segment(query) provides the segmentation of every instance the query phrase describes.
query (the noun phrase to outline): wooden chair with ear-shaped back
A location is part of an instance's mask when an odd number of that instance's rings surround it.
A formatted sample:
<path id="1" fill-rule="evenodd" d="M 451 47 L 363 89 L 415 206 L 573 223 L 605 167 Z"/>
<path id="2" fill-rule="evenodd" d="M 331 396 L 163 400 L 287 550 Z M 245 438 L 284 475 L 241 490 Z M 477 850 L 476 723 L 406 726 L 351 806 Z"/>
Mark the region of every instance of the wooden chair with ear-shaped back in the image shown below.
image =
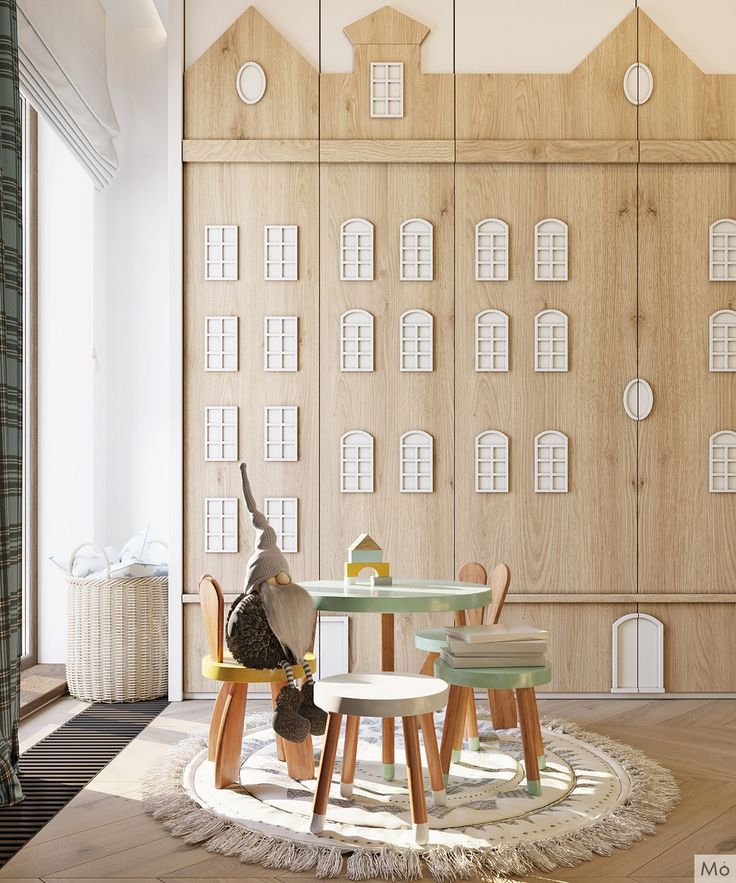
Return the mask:
<path id="1" fill-rule="evenodd" d="M 211 717 L 208 740 L 208 760 L 215 762 L 215 788 L 225 788 L 238 780 L 248 686 L 254 683 L 267 683 L 271 685 L 273 701 L 281 688 L 286 685 L 286 677 L 282 669 L 256 669 L 243 667 L 224 651 L 224 597 L 218 580 L 206 573 L 199 581 L 199 597 L 209 655 L 202 658 L 202 672 L 204 676 L 221 684 Z M 314 757 L 311 737 L 298 744 L 277 738 L 279 760 L 286 760 L 289 776 L 299 779 L 311 779 L 315 778 Z M 293 665 L 292 669 L 295 679 L 303 678 L 305 673 L 301 665 Z M 316 661 L 314 655 L 308 654 L 311 669 L 316 672 Z"/>

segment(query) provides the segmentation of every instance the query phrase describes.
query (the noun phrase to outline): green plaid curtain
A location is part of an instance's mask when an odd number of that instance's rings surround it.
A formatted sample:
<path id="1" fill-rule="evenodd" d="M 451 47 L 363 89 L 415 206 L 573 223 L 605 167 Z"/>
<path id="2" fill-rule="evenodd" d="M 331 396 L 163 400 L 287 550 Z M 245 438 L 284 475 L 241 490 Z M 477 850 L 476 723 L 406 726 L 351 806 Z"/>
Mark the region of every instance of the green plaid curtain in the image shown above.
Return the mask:
<path id="1" fill-rule="evenodd" d="M 15 0 L 0 0 L 0 805 L 12 804 L 24 799 L 17 776 L 20 661 L 22 646 L 21 614 L 22 570 L 22 420 L 23 345 L 21 145 L 20 105 Z"/>

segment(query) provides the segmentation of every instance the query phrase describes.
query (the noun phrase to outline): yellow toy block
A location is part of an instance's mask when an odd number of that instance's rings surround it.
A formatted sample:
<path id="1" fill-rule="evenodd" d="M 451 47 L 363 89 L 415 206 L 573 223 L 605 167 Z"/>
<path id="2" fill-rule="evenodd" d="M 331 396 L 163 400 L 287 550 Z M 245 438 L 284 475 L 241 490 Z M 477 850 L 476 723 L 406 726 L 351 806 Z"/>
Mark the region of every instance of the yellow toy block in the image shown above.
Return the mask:
<path id="1" fill-rule="evenodd" d="M 356 579 L 362 570 L 374 571 L 376 577 L 383 578 L 390 576 L 390 566 L 389 562 L 372 562 L 368 564 L 360 562 L 344 562 L 344 574 L 345 578 Z"/>

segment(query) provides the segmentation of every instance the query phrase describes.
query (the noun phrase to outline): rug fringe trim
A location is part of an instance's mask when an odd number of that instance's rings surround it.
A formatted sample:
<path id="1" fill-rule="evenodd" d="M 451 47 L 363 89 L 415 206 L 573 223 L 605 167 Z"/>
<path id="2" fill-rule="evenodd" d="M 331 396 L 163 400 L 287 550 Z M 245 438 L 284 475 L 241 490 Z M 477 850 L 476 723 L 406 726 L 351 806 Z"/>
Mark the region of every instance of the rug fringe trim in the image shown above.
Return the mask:
<path id="1" fill-rule="evenodd" d="M 188 737 L 149 771 L 144 787 L 144 807 L 172 834 L 190 844 L 203 846 L 211 853 L 240 857 L 241 862 L 300 873 L 312 870 L 317 878 L 345 877 L 350 880 L 415 880 L 423 878 L 423 862 L 436 883 L 447 883 L 479 877 L 504 878 L 523 875 L 535 870 L 550 871 L 557 867 L 573 867 L 598 855 L 610 856 L 615 848 L 627 848 L 644 836 L 652 833 L 679 801 L 679 790 L 670 772 L 635 749 L 561 719 L 543 719 L 546 729 L 574 736 L 608 753 L 627 771 L 632 787 L 628 799 L 607 817 L 572 833 L 528 843 L 506 844 L 484 849 L 431 847 L 423 850 L 390 846 L 374 849 L 334 847 L 300 843 L 255 831 L 213 816 L 187 795 L 182 780 L 184 768 L 207 745 L 204 737 Z M 250 726 L 265 726 L 270 714 L 248 716 Z M 487 709 L 479 708 L 479 716 L 487 717 Z"/>

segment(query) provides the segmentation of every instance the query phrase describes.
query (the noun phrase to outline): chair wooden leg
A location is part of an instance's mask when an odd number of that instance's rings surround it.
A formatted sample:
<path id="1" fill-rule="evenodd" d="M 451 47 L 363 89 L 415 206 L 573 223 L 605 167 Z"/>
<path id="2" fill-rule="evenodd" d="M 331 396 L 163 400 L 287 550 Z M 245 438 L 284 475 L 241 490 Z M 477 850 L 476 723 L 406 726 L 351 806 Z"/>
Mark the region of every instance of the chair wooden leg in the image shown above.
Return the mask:
<path id="1" fill-rule="evenodd" d="M 222 715 L 230 689 L 230 685 L 226 682 L 222 682 L 215 702 L 210 722 L 208 738 L 208 761 L 215 761 L 217 741 Z"/>
<path id="2" fill-rule="evenodd" d="M 446 805 L 446 795 L 445 784 L 441 765 L 433 714 L 428 713 L 422 715 L 418 718 L 422 733 L 422 737 L 424 745 L 434 802 L 437 805 Z"/>
<path id="3" fill-rule="evenodd" d="M 500 690 L 488 690 L 488 695 L 489 705 L 493 726 L 495 730 L 504 729 L 508 729 L 516 727 L 518 722 L 516 706 L 513 690 Z"/>
<path id="4" fill-rule="evenodd" d="M 215 756 L 215 788 L 220 789 L 225 788 L 237 781 L 239 777 L 245 711 L 247 695 L 247 684 L 228 684 L 228 692 L 224 702 L 216 741 Z"/>
<path id="5" fill-rule="evenodd" d="M 538 763 L 538 748 L 535 736 L 535 707 L 536 703 L 534 688 L 519 688 L 516 692 L 525 762 L 527 782 L 527 790 L 530 795 L 537 796 L 541 795 L 541 784 Z"/>
<path id="6" fill-rule="evenodd" d="M 348 716 L 346 723 L 346 731 L 342 763 L 340 792 L 342 797 L 348 799 L 352 798 L 357 754 L 360 721 L 360 717 L 356 716 Z"/>
<path id="7" fill-rule="evenodd" d="M 475 701 L 474 690 L 471 688 L 468 689 L 468 704 L 465 723 L 465 734 L 469 742 L 469 747 L 471 751 L 478 751 L 480 746 L 476 707 Z"/>
<path id="8" fill-rule="evenodd" d="M 318 780 L 313 803 L 313 812 L 309 830 L 315 834 L 321 833 L 324 827 L 327 806 L 337 750 L 342 718 L 341 714 L 329 713 L 328 721 L 320 765 Z"/>
<path id="9" fill-rule="evenodd" d="M 466 706 L 462 704 L 465 699 L 464 688 L 454 685 L 450 686 L 440 749 L 440 759 L 444 780 L 447 781 L 453 750 L 458 731 L 462 733 L 464 718 L 463 713 Z"/>
<path id="10" fill-rule="evenodd" d="M 283 762 L 286 758 L 284 746 L 284 741 L 282 737 L 276 734 L 275 737 L 278 760 Z M 270 686 L 271 687 L 272 705 L 272 710 L 275 709 L 276 699 L 281 689 L 285 684 L 287 682 L 279 683 L 272 682 Z"/>
<path id="11" fill-rule="evenodd" d="M 429 829 L 425 797 L 417 724 L 417 718 L 412 716 L 402 718 L 403 728 L 412 819 L 416 843 L 420 845 L 426 844 L 429 838 Z"/>
<path id="12" fill-rule="evenodd" d="M 439 653 L 430 652 L 427 655 L 420 669 L 419 673 L 423 675 L 434 676 L 434 663 L 439 657 Z"/>

